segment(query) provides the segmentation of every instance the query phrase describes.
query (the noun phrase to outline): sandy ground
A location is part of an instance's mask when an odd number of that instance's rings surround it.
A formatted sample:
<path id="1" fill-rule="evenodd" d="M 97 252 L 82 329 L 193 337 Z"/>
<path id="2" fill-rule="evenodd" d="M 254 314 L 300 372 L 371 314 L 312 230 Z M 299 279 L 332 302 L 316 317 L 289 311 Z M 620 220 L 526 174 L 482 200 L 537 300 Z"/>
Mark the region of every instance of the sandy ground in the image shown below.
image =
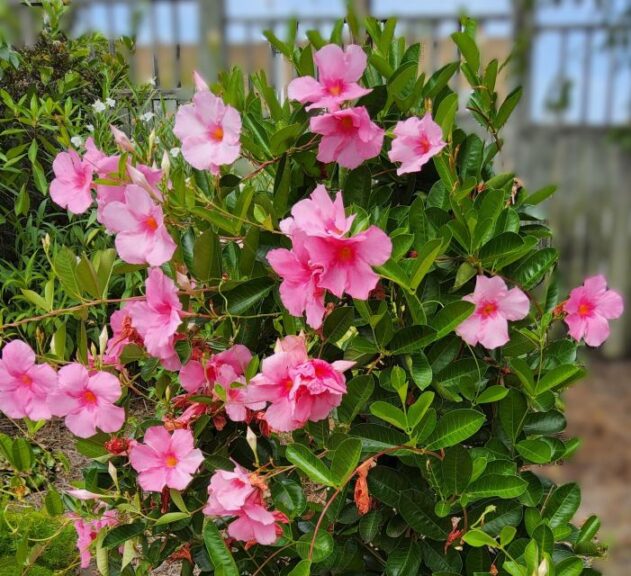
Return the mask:
<path id="1" fill-rule="evenodd" d="M 582 486 L 582 502 L 577 518 L 578 524 L 592 514 L 597 514 L 602 519 L 601 539 L 611 547 L 608 558 L 596 564 L 606 576 L 629 576 L 631 560 L 631 362 L 608 362 L 604 360 L 595 360 L 590 363 L 590 378 L 566 393 L 568 429 L 567 436 L 579 436 L 583 441 L 582 446 L 572 460 L 561 465 L 546 468 L 545 473 L 558 483 L 576 481 Z M 58 481 L 60 489 L 68 487 L 70 481 L 80 477 L 80 469 L 85 460 L 82 456 L 68 449 L 72 444 L 72 438 L 63 425 L 56 422 L 47 425 L 45 442 L 49 448 L 63 448 L 72 462 L 71 474 L 60 474 Z M 179 563 L 164 566 L 153 573 L 157 576 L 179 576 Z M 97 572 L 84 571 L 85 576 L 91 576 Z M 9 433 L 7 427 L 2 425 L 2 431 Z"/>

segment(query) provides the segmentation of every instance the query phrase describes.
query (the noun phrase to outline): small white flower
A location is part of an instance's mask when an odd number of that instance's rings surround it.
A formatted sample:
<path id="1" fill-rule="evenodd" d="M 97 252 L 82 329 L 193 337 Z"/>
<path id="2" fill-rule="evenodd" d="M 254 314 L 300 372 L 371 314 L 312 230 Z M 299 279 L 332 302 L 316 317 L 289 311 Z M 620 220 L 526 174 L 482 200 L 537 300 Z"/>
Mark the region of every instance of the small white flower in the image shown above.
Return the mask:
<path id="1" fill-rule="evenodd" d="M 154 118 L 155 114 L 152 112 L 146 112 L 140 116 L 141 120 L 142 120 L 145 122 L 149 122 Z"/>
<path id="2" fill-rule="evenodd" d="M 181 153 L 181 149 L 178 147 L 174 147 L 169 150 L 170 155 L 174 158 L 177 158 L 180 154 Z"/>
<path id="3" fill-rule="evenodd" d="M 76 148 L 80 148 L 83 144 L 83 140 L 81 136 L 77 135 L 75 135 L 70 140 L 72 145 Z"/>
<path id="4" fill-rule="evenodd" d="M 148 84 L 149 84 L 154 87 L 156 86 L 156 79 L 157 78 L 153 77 L 148 80 Z"/>
<path id="5" fill-rule="evenodd" d="M 86 124 L 86 128 L 89 133 L 93 133 L 95 129 L 95 128 L 92 124 L 88 124 L 87 126 Z"/>
<path id="6" fill-rule="evenodd" d="M 115 100 L 111 98 L 107 98 L 105 102 L 108 107 L 113 108 L 116 106 L 116 102 Z"/>
<path id="7" fill-rule="evenodd" d="M 93 108 L 95 112 L 100 113 L 105 111 L 106 109 L 106 105 L 100 100 L 96 100 L 92 105 Z"/>

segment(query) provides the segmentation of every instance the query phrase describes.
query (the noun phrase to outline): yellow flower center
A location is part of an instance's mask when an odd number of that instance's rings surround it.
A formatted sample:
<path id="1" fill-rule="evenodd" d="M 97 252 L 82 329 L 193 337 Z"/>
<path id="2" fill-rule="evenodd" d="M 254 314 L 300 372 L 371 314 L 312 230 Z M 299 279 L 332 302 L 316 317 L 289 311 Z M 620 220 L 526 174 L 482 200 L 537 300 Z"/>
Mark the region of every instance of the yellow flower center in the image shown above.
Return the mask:
<path id="1" fill-rule="evenodd" d="M 27 374 L 23 374 L 20 378 L 21 382 L 26 386 L 31 386 L 33 382 L 32 378 Z"/>
<path id="2" fill-rule="evenodd" d="M 486 318 L 490 316 L 496 312 L 498 308 L 496 304 L 491 302 L 487 302 L 489 303 L 484 303 L 480 308 L 479 312 L 482 317 Z"/>
<path id="3" fill-rule="evenodd" d="M 223 129 L 221 126 L 217 126 L 211 133 L 211 138 L 219 142 L 223 141 L 224 133 Z"/>
<path id="4" fill-rule="evenodd" d="M 83 398 L 86 403 L 90 404 L 94 404 L 97 402 L 97 398 L 95 394 L 91 391 L 90 390 L 86 390 L 83 394 Z"/>
<path id="5" fill-rule="evenodd" d="M 158 224 L 156 220 L 153 216 L 149 216 L 146 221 L 145 223 L 148 229 L 154 232 L 158 229 Z"/>
<path id="6" fill-rule="evenodd" d="M 350 262 L 353 258 L 354 254 L 353 255 L 353 250 L 349 247 L 347 246 L 343 246 L 345 247 L 340 248 L 337 255 L 340 262 L 346 263 Z"/>
<path id="7" fill-rule="evenodd" d="M 165 465 L 169 468 L 173 468 L 177 465 L 178 461 L 176 456 L 172 455 L 168 455 L 165 459 Z"/>
<path id="8" fill-rule="evenodd" d="M 591 314 L 592 308 L 588 303 L 581 303 L 578 308 L 578 312 L 579 316 L 584 317 L 588 316 Z"/>

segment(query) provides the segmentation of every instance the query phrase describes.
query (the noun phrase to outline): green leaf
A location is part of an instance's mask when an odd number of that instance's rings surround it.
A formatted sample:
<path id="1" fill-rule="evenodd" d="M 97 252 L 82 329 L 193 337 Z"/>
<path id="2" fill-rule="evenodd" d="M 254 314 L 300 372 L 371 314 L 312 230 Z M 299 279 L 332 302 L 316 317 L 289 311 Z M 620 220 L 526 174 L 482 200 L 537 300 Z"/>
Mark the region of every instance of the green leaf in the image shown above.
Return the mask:
<path id="1" fill-rule="evenodd" d="M 190 518 L 190 514 L 182 512 L 170 512 L 172 513 L 167 513 L 163 515 L 156 521 L 154 525 L 157 526 L 163 525 L 179 521 L 188 518 Z"/>
<path id="2" fill-rule="evenodd" d="M 500 107 L 495 118 L 494 123 L 496 130 L 502 128 L 514 110 L 521 98 L 523 92 L 522 87 L 518 87 L 511 91 L 508 95 Z"/>
<path id="3" fill-rule="evenodd" d="M 45 504 L 46 510 L 50 516 L 54 516 L 63 514 L 65 509 L 63 502 L 60 495 L 53 487 L 49 487 L 45 499 Z"/>
<path id="4" fill-rule="evenodd" d="M 370 494 L 386 505 L 393 508 L 398 507 L 399 503 L 399 496 L 402 491 L 409 488 L 408 480 L 395 470 L 391 468 L 379 465 L 369 472 L 367 480 Z"/>
<path id="5" fill-rule="evenodd" d="M 96 271 L 91 261 L 84 254 L 76 266 L 75 271 L 76 280 L 81 290 L 88 293 L 91 296 L 96 299 L 101 298 L 102 291 L 101 291 Z"/>
<path id="6" fill-rule="evenodd" d="M 431 366 L 425 354 L 421 351 L 418 351 L 410 355 L 405 356 L 404 362 L 414 382 L 420 390 L 424 390 L 431 384 L 433 375 Z"/>
<path id="7" fill-rule="evenodd" d="M 311 481 L 333 487 L 337 486 L 336 480 L 331 472 L 321 460 L 320 460 L 304 446 L 300 444 L 290 444 L 286 450 L 286 457 L 291 463 L 295 465 L 308 476 Z"/>
<path id="8" fill-rule="evenodd" d="M 581 501 L 581 495 L 579 486 L 574 483 L 570 483 L 557 487 L 548 498 L 543 509 L 543 517 L 548 519 L 550 527 L 554 529 L 569 522 L 577 511 Z"/>
<path id="9" fill-rule="evenodd" d="M 296 140 L 303 132 L 303 125 L 299 123 L 294 123 L 279 129 L 279 130 L 272 135 L 270 139 L 270 148 L 274 156 L 278 156 L 284 153 L 288 148 L 294 144 Z"/>
<path id="10" fill-rule="evenodd" d="M 472 409 L 457 409 L 447 413 L 440 419 L 436 428 L 427 441 L 426 449 L 433 450 L 449 447 L 459 443 L 475 434 L 482 426 L 486 419 L 482 413 Z"/>
<path id="11" fill-rule="evenodd" d="M 426 327 L 420 326 L 408 326 L 400 330 L 393 336 L 388 345 L 388 348 L 392 354 L 408 354 L 418 351 L 426 338 L 428 338 L 428 332 Z M 433 336 L 432 332 L 429 336 Z"/>
<path id="12" fill-rule="evenodd" d="M 485 532 L 479 529 L 472 529 L 464 534 L 463 539 L 467 544 L 475 548 L 487 546 L 495 548 L 499 547 L 497 541 Z"/>
<path id="13" fill-rule="evenodd" d="M 239 576 L 240 573 L 233 557 L 222 536 L 212 520 L 207 519 L 203 528 L 203 540 L 217 576 Z"/>
<path id="14" fill-rule="evenodd" d="M 450 93 L 442 99 L 436 112 L 434 120 L 443 129 L 443 136 L 446 141 L 450 138 L 454 122 L 458 108 L 458 95 L 455 93 Z"/>
<path id="15" fill-rule="evenodd" d="M 456 32 L 451 35 L 451 37 L 454 41 L 467 62 L 476 74 L 480 66 L 480 53 L 474 39 L 465 32 Z"/>
<path id="16" fill-rule="evenodd" d="M 487 388 L 477 397 L 476 402 L 478 404 L 492 403 L 497 402 L 501 400 L 506 397 L 510 390 L 500 385 L 494 385 Z"/>
<path id="17" fill-rule="evenodd" d="M 510 390 L 509 394 L 504 399 L 500 401 L 499 406 L 498 413 L 500 424 L 505 432 L 514 444 L 522 429 L 524 424 L 528 409 L 526 401 L 523 395 L 515 390 Z"/>
<path id="18" fill-rule="evenodd" d="M 358 531 L 363 541 L 370 542 L 376 537 L 379 532 L 381 523 L 383 522 L 383 513 L 379 510 L 372 510 L 360 518 L 358 525 Z"/>
<path id="19" fill-rule="evenodd" d="M 527 290 L 534 288 L 542 280 L 544 276 L 554 265 L 558 258 L 558 252 L 552 248 L 544 248 L 535 252 L 523 262 L 519 266 L 512 276 L 516 283 Z"/>
<path id="20" fill-rule="evenodd" d="M 277 477 L 271 485 L 271 494 L 274 505 L 291 519 L 301 515 L 305 510 L 307 503 L 305 495 L 301 485 L 293 480 L 287 478 Z"/>
<path id="21" fill-rule="evenodd" d="M 361 441 L 356 438 L 346 438 L 336 449 L 331 464 L 331 472 L 337 482 L 338 487 L 344 486 L 349 480 L 355 471 L 361 457 L 362 445 Z"/>
<path id="22" fill-rule="evenodd" d="M 307 560 L 301 560 L 288 574 L 287 576 L 310 576 L 311 572 L 311 562 Z"/>
<path id="23" fill-rule="evenodd" d="M 370 411 L 374 416 L 403 430 L 407 429 L 407 422 L 406 417 L 402 410 L 387 402 L 383 401 L 375 401 L 370 406 Z"/>
<path id="24" fill-rule="evenodd" d="M 510 475 L 486 474 L 469 485 L 466 492 L 467 497 L 469 501 L 487 498 L 493 498 L 510 499 L 518 497 L 526 491 L 528 483 L 520 477 Z"/>
<path id="25" fill-rule="evenodd" d="M 545 374 L 537 383 L 535 389 L 535 394 L 539 395 L 547 391 L 569 383 L 583 377 L 585 372 L 581 367 L 574 365 L 562 365 L 554 368 Z"/>
<path id="26" fill-rule="evenodd" d="M 347 383 L 347 391 L 343 398 L 342 402 L 337 411 L 339 419 L 343 422 L 351 423 L 362 410 L 372 395 L 374 388 L 374 380 L 371 374 L 364 374 L 354 378 Z"/>
<path id="27" fill-rule="evenodd" d="M 214 279 L 219 282 L 221 278 L 221 248 L 218 235 L 211 230 L 207 230 L 198 237 L 195 241 L 193 249 L 193 263 L 192 272 L 197 279 L 204 282 Z"/>
<path id="28" fill-rule="evenodd" d="M 458 495 L 464 492 L 469 483 L 472 473 L 472 460 L 467 450 L 458 444 L 446 450 L 444 459 L 440 462 L 442 474 L 442 483 L 444 491 L 444 496 Z"/>
<path id="29" fill-rule="evenodd" d="M 379 424 L 358 424 L 351 429 L 350 434 L 361 439 L 364 452 L 378 452 L 398 446 L 403 445 L 409 440 L 407 436 L 400 432 L 389 427 L 380 425 Z"/>
<path id="30" fill-rule="evenodd" d="M 331 342 L 336 342 L 342 338 L 345 335 L 352 324 L 354 319 L 354 308 L 349 306 L 350 307 L 341 307 L 334 309 L 332 313 L 325 319 L 323 327 L 323 334 L 326 339 Z"/>
<path id="31" fill-rule="evenodd" d="M 19 437 L 13 440 L 12 449 L 12 463 L 16 470 L 22 472 L 28 471 L 32 468 L 35 461 L 35 456 L 32 448 L 29 442 L 24 438 Z"/>
<path id="32" fill-rule="evenodd" d="M 555 185 L 549 185 L 527 196 L 523 203 L 525 205 L 535 205 L 539 204 L 556 192 L 557 186 Z"/>
<path id="33" fill-rule="evenodd" d="M 386 576 L 415 576 L 419 573 L 422 557 L 422 551 L 420 546 L 417 541 L 404 539 L 399 543 L 397 547 L 388 554 L 385 570 Z"/>
<path id="34" fill-rule="evenodd" d="M 510 366 L 512 370 L 517 376 L 527 392 L 531 396 L 535 395 L 535 389 L 534 374 L 524 359 L 514 358 L 510 362 Z"/>
<path id="35" fill-rule="evenodd" d="M 398 284 L 406 290 L 410 290 L 410 281 L 405 271 L 397 263 L 390 259 L 384 265 L 375 267 L 375 271 L 381 276 Z"/>
<path id="36" fill-rule="evenodd" d="M 416 290 L 431 267 L 441 250 L 442 244 L 442 238 L 436 238 L 429 241 L 420 248 L 414 262 L 411 272 L 410 286 L 412 290 Z"/>
<path id="37" fill-rule="evenodd" d="M 407 414 L 408 425 L 412 428 L 419 424 L 427 412 L 435 397 L 434 392 L 429 391 L 422 393 L 419 397 L 409 408 Z"/>
<path id="38" fill-rule="evenodd" d="M 447 305 L 440 311 L 436 315 L 430 323 L 430 326 L 436 330 L 436 334 L 433 336 L 432 341 L 440 340 L 446 336 L 471 315 L 475 308 L 472 303 L 464 301 L 457 301 Z"/>
<path id="39" fill-rule="evenodd" d="M 128 540 L 130 540 L 138 536 L 144 532 L 146 528 L 144 522 L 137 521 L 130 524 L 125 524 L 117 526 L 108 531 L 103 541 L 103 547 L 109 550 L 118 547 Z"/>
<path id="40" fill-rule="evenodd" d="M 316 563 L 325 560 L 333 552 L 334 546 L 334 542 L 332 536 L 326 530 L 320 529 L 315 536 L 315 541 L 313 547 L 313 552 L 311 560 Z M 314 536 L 313 532 L 309 532 L 300 537 L 295 546 L 296 551 L 301 558 L 306 560 L 309 559 L 309 553 L 311 548 L 311 544 Z"/>
<path id="41" fill-rule="evenodd" d="M 432 510 L 425 508 L 424 504 L 429 504 L 429 502 L 424 502 L 423 493 L 411 490 L 408 490 L 401 493 L 399 497 L 399 504 L 398 509 L 400 513 L 412 529 L 428 538 L 435 540 L 444 540 L 448 533 L 445 522 L 437 518 Z"/>
<path id="42" fill-rule="evenodd" d="M 241 283 L 236 287 L 224 293 L 224 295 L 228 302 L 228 311 L 230 314 L 239 315 L 247 311 L 261 301 L 271 291 L 275 284 L 274 281 L 266 277 L 259 277 Z"/>
<path id="43" fill-rule="evenodd" d="M 542 439 L 528 439 L 517 443 L 515 447 L 519 454 L 525 459 L 536 464 L 548 464 L 552 459 L 554 451 L 552 445 Z"/>
<path id="44" fill-rule="evenodd" d="M 81 292 L 79 288 L 75 274 L 76 262 L 76 256 L 69 248 L 61 247 L 54 258 L 54 270 L 57 277 L 70 295 L 76 298 L 80 298 Z"/>

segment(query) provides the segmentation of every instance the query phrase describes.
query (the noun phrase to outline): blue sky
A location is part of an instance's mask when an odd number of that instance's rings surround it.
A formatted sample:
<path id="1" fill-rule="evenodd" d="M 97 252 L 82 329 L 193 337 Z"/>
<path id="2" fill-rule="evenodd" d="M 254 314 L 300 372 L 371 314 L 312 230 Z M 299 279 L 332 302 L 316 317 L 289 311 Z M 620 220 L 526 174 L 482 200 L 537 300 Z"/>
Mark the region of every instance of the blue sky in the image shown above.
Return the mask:
<path id="1" fill-rule="evenodd" d="M 539 120 L 552 118 L 545 105 L 551 94 L 551 87 L 557 85 L 563 67 L 564 76 L 572 83 L 572 97 L 565 119 L 572 124 L 579 120 L 583 106 L 581 100 L 587 92 L 586 122 L 598 124 L 610 119 L 619 122 L 627 121 L 631 116 L 629 54 L 621 50 L 603 50 L 606 39 L 605 34 L 594 34 L 589 45 L 587 35 L 577 31 L 567 37 L 565 66 L 561 65 L 561 37 L 557 32 L 541 33 L 533 47 L 533 75 L 531 79 L 533 88 L 532 113 Z M 306 27 L 310 27 L 309 18 L 334 19 L 344 15 L 345 3 L 341 0 L 226 0 L 227 18 L 232 22 L 228 27 L 227 36 L 229 42 L 256 41 L 272 19 L 295 16 L 303 21 Z M 455 14 L 465 9 L 468 14 L 481 17 L 491 14 L 510 14 L 511 0 L 417 0 L 413 1 L 391 0 L 372 0 L 374 15 L 383 17 L 393 15 L 401 16 L 444 15 Z M 169 44 L 178 36 L 181 43 L 197 43 L 201 32 L 197 26 L 199 9 L 197 0 L 181 0 L 177 3 L 157 0 L 156 4 L 155 23 L 158 42 Z M 541 25 L 564 25 L 600 22 L 606 17 L 596 6 L 597 0 L 566 0 L 560 7 L 551 2 L 549 7 L 539 8 L 536 18 Z M 85 27 L 108 32 L 114 36 L 131 33 L 129 5 L 105 2 L 92 8 L 79 19 Z M 485 29 L 486 35 L 512 37 L 511 25 L 506 22 L 488 23 Z M 148 44 L 152 40 L 149 18 L 144 17 L 138 31 L 138 44 Z M 591 54 L 589 90 L 582 74 L 587 49 Z M 628 4 L 627 0 L 607 0 L 614 14 Z M 445 22 L 439 29 L 439 34 L 447 36 L 452 30 L 453 22 Z M 245 18 L 252 23 L 247 26 L 241 21 Z M 327 25 L 321 31 L 327 33 Z M 114 27 L 108 31 L 108 24 Z M 282 26 L 277 32 L 283 33 Z M 176 14 L 172 11 L 178 6 Z"/>

